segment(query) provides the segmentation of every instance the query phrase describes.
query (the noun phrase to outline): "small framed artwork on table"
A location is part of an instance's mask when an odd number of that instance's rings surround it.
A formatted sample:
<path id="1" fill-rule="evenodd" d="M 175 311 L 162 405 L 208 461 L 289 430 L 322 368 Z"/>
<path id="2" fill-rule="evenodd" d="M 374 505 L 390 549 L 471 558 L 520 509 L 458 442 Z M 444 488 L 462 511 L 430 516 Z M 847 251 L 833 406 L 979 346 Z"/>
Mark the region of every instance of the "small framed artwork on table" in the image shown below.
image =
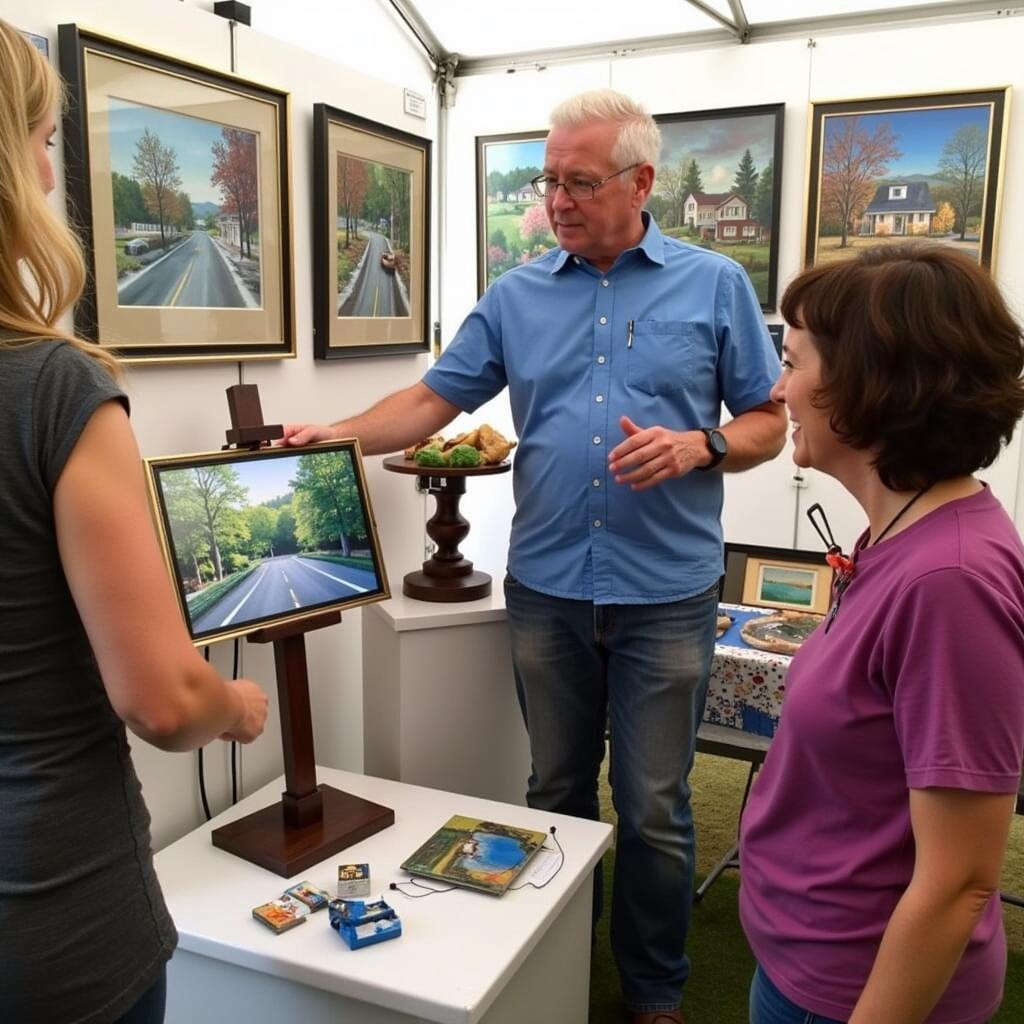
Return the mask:
<path id="1" fill-rule="evenodd" d="M 70 98 L 63 122 L 69 214 L 83 240 L 88 271 L 86 288 L 75 310 L 76 332 L 132 362 L 235 360 L 294 356 L 293 299 L 287 93 L 126 44 L 66 24 L 58 27 L 60 65 Z"/>
<path id="2" fill-rule="evenodd" d="M 428 351 L 431 141 L 319 103 L 314 106 L 314 353 L 319 360 L 422 352 Z"/>
<path id="3" fill-rule="evenodd" d="M 826 562 L 824 553 L 799 550 L 727 543 L 725 547 L 725 569 L 720 597 L 725 602 L 822 614 L 829 609 L 833 570 Z"/>

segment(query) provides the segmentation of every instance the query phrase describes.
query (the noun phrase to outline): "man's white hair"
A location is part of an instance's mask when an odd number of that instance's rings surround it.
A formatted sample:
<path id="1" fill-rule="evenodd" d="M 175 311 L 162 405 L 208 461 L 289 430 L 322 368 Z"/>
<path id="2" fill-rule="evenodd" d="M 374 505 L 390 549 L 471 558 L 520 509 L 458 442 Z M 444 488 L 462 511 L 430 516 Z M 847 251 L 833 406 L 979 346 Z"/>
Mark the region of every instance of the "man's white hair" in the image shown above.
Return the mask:
<path id="1" fill-rule="evenodd" d="M 659 127 L 643 106 L 626 95 L 611 89 L 596 89 L 579 94 L 564 101 L 554 108 L 549 118 L 553 128 L 573 128 L 601 121 L 610 121 L 619 124 L 619 133 L 611 154 L 614 161 L 626 166 L 636 163 L 648 163 L 657 166 L 661 149 L 661 135 Z"/>

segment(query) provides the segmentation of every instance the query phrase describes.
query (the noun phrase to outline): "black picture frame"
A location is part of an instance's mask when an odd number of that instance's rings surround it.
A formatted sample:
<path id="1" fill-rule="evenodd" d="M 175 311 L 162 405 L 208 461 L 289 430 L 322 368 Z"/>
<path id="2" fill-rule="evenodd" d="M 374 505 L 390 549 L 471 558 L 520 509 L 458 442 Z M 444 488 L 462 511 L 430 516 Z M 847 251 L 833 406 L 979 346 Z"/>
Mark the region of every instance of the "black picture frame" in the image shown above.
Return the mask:
<path id="1" fill-rule="evenodd" d="M 782 347 L 784 338 L 785 324 L 767 324 L 767 328 L 770 335 L 777 354 L 781 360 L 782 354 Z"/>
<path id="2" fill-rule="evenodd" d="M 746 270 L 764 312 L 775 312 L 777 299 L 780 207 L 783 167 L 784 103 L 769 104 L 653 115 L 662 132 L 663 144 L 652 195 L 647 204 L 664 233 L 722 251 L 736 259 Z M 700 157 L 731 168 L 732 184 L 712 192 L 703 178 L 708 169 L 701 167 Z M 696 166 L 707 202 L 688 202 L 695 190 L 685 187 L 692 162 Z M 752 171 L 757 175 L 749 201 L 734 188 L 742 170 L 747 178 Z M 771 181 L 763 185 L 759 194 L 756 185 L 770 164 L 772 170 Z M 769 153 L 768 162 L 755 163 Z"/>
<path id="3" fill-rule="evenodd" d="M 320 102 L 314 105 L 313 196 L 314 356 L 325 360 L 369 356 L 398 355 L 430 350 L 430 257 L 431 141 Z M 386 210 L 377 200 L 383 191 L 391 196 Z M 345 221 L 346 244 L 342 243 L 339 221 Z M 342 216 L 342 203 L 350 204 Z"/>
<path id="4" fill-rule="evenodd" d="M 537 255 L 536 245 L 557 245 L 545 218 L 546 234 L 540 231 L 534 246 L 520 236 L 519 228 L 526 214 L 535 207 L 544 213 L 544 201 L 534 196 L 529 183 L 533 171 L 538 175 L 542 170 L 547 130 L 538 130 L 476 137 L 477 280 L 477 290 L 479 298 L 493 280 L 523 257 Z M 511 185 L 503 180 L 500 187 L 492 188 L 489 183 L 490 176 L 505 177 L 521 166 L 522 171 Z M 492 229 L 501 233 L 506 245 L 491 244 Z M 526 160 L 527 164 L 519 165 L 518 160 Z M 514 228 L 516 237 L 509 238 Z"/>
<path id="5" fill-rule="evenodd" d="M 84 30 L 72 23 L 58 26 L 59 60 L 69 99 L 62 119 L 69 218 L 83 240 L 88 282 L 75 310 L 76 333 L 116 352 L 126 362 L 238 360 L 292 357 L 295 349 L 288 93 Z M 147 176 L 123 149 L 125 137 L 133 140 L 135 159 L 154 153 L 162 169 Z M 172 143 L 178 139 L 202 143 L 203 157 Z M 141 214 L 153 223 L 122 223 Z M 134 190 L 126 202 L 124 187 Z"/>
<path id="6" fill-rule="evenodd" d="M 252 633 L 270 626 L 283 626 L 389 598 L 390 591 L 358 442 L 353 438 L 298 448 L 264 447 L 145 459 L 148 489 L 166 563 L 187 630 L 197 646 Z M 216 510 L 217 519 L 195 514 L 198 507 Z M 293 507 L 298 492 L 303 493 L 301 510 Z M 267 509 L 257 521 L 256 510 Z"/>
<path id="7" fill-rule="evenodd" d="M 924 238 L 968 250 L 984 267 L 993 267 L 1001 192 L 1001 171 L 1007 131 L 1007 88 L 812 103 L 811 113 L 803 264 L 808 267 L 825 259 L 849 258 L 864 245 L 884 244 L 893 239 Z M 908 137 L 920 143 L 911 147 L 917 163 L 892 169 L 904 154 Z M 941 137 L 929 119 L 941 118 L 945 136 Z"/>

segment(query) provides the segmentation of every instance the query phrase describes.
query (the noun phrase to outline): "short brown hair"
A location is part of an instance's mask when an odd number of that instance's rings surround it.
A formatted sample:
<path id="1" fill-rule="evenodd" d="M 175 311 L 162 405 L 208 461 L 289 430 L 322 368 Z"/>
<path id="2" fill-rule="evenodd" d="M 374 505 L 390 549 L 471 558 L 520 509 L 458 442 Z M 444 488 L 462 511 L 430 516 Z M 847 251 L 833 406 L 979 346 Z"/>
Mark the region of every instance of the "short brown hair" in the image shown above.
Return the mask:
<path id="1" fill-rule="evenodd" d="M 831 427 L 844 442 L 856 448 L 877 450 L 874 466 L 883 484 L 894 490 L 914 490 L 991 465 L 1010 438 L 1024 409 L 1022 332 L 988 273 L 967 256 L 938 243 L 904 243 L 867 248 L 852 259 L 819 265 L 800 274 L 787 288 L 780 306 L 787 323 L 809 330 L 822 361 L 821 384 L 815 403 L 830 411 Z"/>

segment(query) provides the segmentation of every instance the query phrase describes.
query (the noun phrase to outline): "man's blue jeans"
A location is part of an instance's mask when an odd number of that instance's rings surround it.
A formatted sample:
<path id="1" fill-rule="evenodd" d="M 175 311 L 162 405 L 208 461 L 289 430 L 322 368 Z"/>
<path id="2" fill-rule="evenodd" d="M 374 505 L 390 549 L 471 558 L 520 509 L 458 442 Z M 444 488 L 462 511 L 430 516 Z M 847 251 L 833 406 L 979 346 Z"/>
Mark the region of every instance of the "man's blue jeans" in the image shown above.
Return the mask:
<path id="1" fill-rule="evenodd" d="M 760 966 L 758 966 L 751 984 L 749 1010 L 750 1024 L 842 1024 L 842 1022 L 811 1013 L 799 1007 L 781 993 Z"/>
<path id="2" fill-rule="evenodd" d="M 693 763 L 695 735 L 702 717 L 715 634 L 717 588 L 681 602 L 640 605 L 603 605 L 551 597 L 527 588 L 510 576 L 505 581 L 506 604 L 518 696 L 530 737 L 532 762 L 527 799 L 530 807 L 597 820 L 598 782 L 607 722 L 612 730 L 610 776 L 618 823 L 610 937 L 627 1007 L 640 1011 L 675 1009 L 690 968 L 684 948 L 690 919 L 696 846 L 687 778 Z M 595 877 L 595 919 L 600 913 L 601 873 Z"/>

